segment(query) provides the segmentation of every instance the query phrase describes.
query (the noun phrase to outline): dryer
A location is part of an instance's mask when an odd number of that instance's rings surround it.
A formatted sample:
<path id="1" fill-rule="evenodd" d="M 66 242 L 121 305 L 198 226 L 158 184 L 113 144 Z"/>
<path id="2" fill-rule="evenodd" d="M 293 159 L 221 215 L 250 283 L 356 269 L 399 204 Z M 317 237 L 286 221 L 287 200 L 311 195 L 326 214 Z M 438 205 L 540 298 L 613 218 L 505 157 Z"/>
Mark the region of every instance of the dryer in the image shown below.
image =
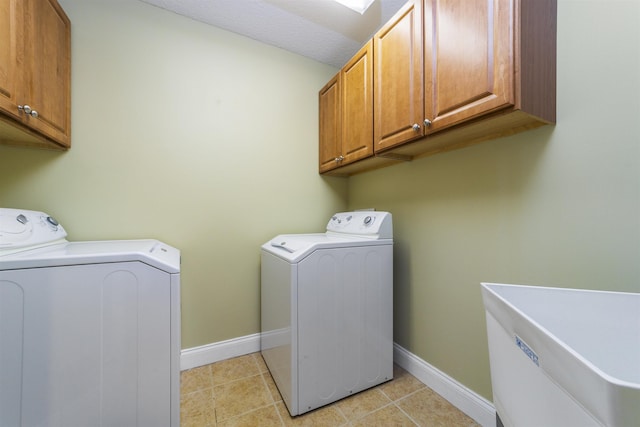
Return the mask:
<path id="1" fill-rule="evenodd" d="M 180 344 L 180 251 L 156 240 L 69 242 L 64 228 L 53 217 L 41 212 L 0 208 L 0 426 L 36 426 L 60 427 L 77 426 L 179 426 Z"/>
<path id="2" fill-rule="evenodd" d="M 324 233 L 279 235 L 263 245 L 261 252 L 261 353 L 291 415 L 299 415 L 392 379 L 393 373 L 393 244 L 392 215 L 387 212 L 367 211 L 340 212 L 331 217 Z"/>

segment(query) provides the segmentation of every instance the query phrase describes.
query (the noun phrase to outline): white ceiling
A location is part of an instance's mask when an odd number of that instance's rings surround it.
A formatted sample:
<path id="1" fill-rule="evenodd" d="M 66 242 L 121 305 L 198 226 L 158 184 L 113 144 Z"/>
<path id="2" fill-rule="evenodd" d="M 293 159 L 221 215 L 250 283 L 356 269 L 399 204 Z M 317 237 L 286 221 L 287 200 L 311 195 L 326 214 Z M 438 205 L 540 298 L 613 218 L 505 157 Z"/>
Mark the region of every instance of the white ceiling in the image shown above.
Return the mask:
<path id="1" fill-rule="evenodd" d="M 374 34 L 378 29 L 394 15 L 407 0 L 375 0 L 368 10 L 362 15 L 330 0 L 140 0 L 145 2 L 190 18 L 299 54 L 336 67 L 342 67 Z"/>

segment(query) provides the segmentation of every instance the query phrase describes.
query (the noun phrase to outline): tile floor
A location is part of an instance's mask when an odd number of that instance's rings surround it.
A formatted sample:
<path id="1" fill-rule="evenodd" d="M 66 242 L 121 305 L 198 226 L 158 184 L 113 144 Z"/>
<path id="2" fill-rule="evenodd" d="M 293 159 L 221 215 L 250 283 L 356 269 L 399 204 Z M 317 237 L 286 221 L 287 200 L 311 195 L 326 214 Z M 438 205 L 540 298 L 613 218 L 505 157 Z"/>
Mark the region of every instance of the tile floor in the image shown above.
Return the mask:
<path id="1" fill-rule="evenodd" d="M 292 426 L 328 427 L 393 426 L 479 426 L 474 421 L 404 370 L 394 364 L 394 380 L 311 412 L 292 418 L 288 412 L 260 354 L 254 353 L 181 372 L 181 427 L 220 427 L 243 426 L 251 427 Z"/>

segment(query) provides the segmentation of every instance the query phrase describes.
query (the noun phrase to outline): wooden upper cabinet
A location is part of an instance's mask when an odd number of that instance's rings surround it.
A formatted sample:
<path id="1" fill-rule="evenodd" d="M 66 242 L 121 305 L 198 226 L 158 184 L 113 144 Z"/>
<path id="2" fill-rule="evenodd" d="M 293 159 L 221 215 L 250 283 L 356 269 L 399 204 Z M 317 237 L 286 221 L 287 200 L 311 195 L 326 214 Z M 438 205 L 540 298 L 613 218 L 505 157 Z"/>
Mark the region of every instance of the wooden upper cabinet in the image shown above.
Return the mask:
<path id="1" fill-rule="evenodd" d="M 423 61 L 422 0 L 411 0 L 387 23 L 373 36 L 375 61 L 374 76 L 374 151 L 378 151 L 423 136 L 424 105 L 423 72 Z"/>
<path id="2" fill-rule="evenodd" d="M 341 164 L 348 164 L 365 157 L 371 156 L 373 151 L 373 59 L 372 42 L 370 40 L 343 68 L 341 72 L 342 82 L 342 155 L 344 159 Z"/>
<path id="3" fill-rule="evenodd" d="M 0 7 L 0 142 L 9 144 L 64 149 L 70 147 L 70 75 L 71 71 L 70 52 L 70 21 L 56 0 L 2 0 Z"/>
<path id="4" fill-rule="evenodd" d="M 357 54 L 353 56 L 336 76 L 330 80 L 319 93 L 320 122 L 320 146 L 319 169 L 321 173 L 330 170 L 347 165 L 356 161 L 373 155 L 373 75 L 372 44 L 370 40 Z"/>
<path id="5" fill-rule="evenodd" d="M 472 144 L 513 134 L 555 122 L 556 112 L 556 50 L 557 0 L 423 0 L 424 115 L 423 130 L 425 137 L 415 141 L 409 136 L 387 145 L 376 145 L 376 156 L 409 160 L 416 157 L 464 147 Z M 383 116 L 394 108 L 383 106 Z"/>
<path id="6" fill-rule="evenodd" d="M 341 73 L 337 73 L 319 92 L 319 169 L 321 173 L 339 166 L 338 159 L 341 154 L 342 138 L 341 92 L 340 89 Z"/>
<path id="7" fill-rule="evenodd" d="M 56 0 L 29 0 L 30 12 L 28 16 L 26 28 L 26 50 L 25 54 L 30 72 L 26 74 L 27 78 L 26 91 L 23 102 L 28 103 L 38 112 L 38 120 L 30 120 L 29 125 L 64 146 L 70 146 L 70 21 Z"/>
<path id="8" fill-rule="evenodd" d="M 22 74 L 21 63 L 22 59 L 21 55 L 22 51 L 19 44 L 22 42 L 22 28 L 21 21 L 23 14 L 22 10 L 23 0 L 4 0 L 0 2 L 0 110 L 3 110 L 17 118 L 19 110 L 18 111 L 17 91 L 21 84 L 21 78 Z"/>
<path id="9" fill-rule="evenodd" d="M 513 74 L 514 59 L 513 44 L 511 39 L 514 35 L 511 20 L 514 15 L 513 0 L 425 0 L 424 15 L 425 38 L 434 37 L 425 43 L 424 55 L 425 61 L 425 118 L 431 122 L 427 128 L 426 133 L 434 132 L 486 113 L 514 105 Z"/>
<path id="10" fill-rule="evenodd" d="M 373 110 L 373 147 L 375 155 L 361 162 L 344 167 L 336 162 L 330 172 L 334 175 L 348 175 L 431 154 L 464 147 L 472 144 L 513 134 L 555 122 L 557 0 L 410 0 L 373 36 Z M 343 113 L 341 127 L 348 130 L 356 119 Z M 352 137 L 343 131 L 341 145 L 353 141 Z"/>

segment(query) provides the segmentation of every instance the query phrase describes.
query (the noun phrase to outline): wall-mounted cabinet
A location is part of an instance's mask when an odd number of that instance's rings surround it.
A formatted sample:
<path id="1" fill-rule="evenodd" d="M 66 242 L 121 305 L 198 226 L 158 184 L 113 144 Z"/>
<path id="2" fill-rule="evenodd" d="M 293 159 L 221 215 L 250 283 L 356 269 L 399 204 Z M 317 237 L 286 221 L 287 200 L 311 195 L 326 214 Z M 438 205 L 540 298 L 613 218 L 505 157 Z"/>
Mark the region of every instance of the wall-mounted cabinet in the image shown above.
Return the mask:
<path id="1" fill-rule="evenodd" d="M 334 169 L 340 166 L 340 158 L 342 151 L 342 125 L 340 71 L 325 85 L 319 93 L 319 169 L 321 173 Z"/>
<path id="2" fill-rule="evenodd" d="M 375 81 L 374 98 L 374 146 L 376 152 L 417 138 L 422 136 L 420 124 L 425 118 L 423 110 L 424 99 L 423 66 L 423 35 L 422 0 L 415 0 L 407 3 L 374 37 Z"/>
<path id="3" fill-rule="evenodd" d="M 17 93 L 20 80 L 23 46 L 23 37 L 24 27 L 23 22 L 24 18 L 24 2 L 20 0 L 5 0 L 0 5 L 0 109 L 10 115 L 18 117 L 18 95 Z"/>
<path id="4" fill-rule="evenodd" d="M 331 79 L 319 93 L 320 113 L 320 172 L 326 172 L 355 162 L 361 159 L 373 156 L 373 65 L 372 42 L 370 41 L 344 66 L 338 74 Z"/>
<path id="5" fill-rule="evenodd" d="M 347 175 L 418 157 L 458 148 L 555 122 L 556 64 L 556 0 L 411 0 L 373 37 L 374 77 L 374 156 L 344 168 L 333 169 L 330 174 Z"/>
<path id="6" fill-rule="evenodd" d="M 70 145 L 70 21 L 56 0 L 4 0 L 0 6 L 0 142 L 5 144 L 60 149 L 67 149 Z"/>

